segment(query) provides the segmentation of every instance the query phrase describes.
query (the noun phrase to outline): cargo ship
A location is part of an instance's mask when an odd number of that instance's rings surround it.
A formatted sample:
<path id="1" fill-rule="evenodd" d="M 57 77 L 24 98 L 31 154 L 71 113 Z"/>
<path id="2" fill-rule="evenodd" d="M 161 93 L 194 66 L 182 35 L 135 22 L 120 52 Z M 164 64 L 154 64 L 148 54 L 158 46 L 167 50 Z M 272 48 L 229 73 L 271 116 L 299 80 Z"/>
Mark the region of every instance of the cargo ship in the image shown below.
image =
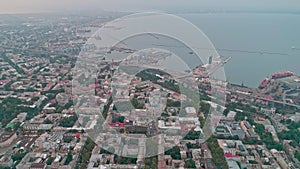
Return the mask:
<path id="1" fill-rule="evenodd" d="M 262 89 L 266 87 L 270 82 L 270 80 L 271 79 L 267 78 L 265 79 L 259 84 L 259 88 Z"/>
<path id="2" fill-rule="evenodd" d="M 293 75 L 294 75 L 294 73 L 290 71 L 286 71 L 288 72 L 283 72 L 277 73 L 272 75 L 272 79 L 276 79 L 280 78 L 289 77 Z"/>

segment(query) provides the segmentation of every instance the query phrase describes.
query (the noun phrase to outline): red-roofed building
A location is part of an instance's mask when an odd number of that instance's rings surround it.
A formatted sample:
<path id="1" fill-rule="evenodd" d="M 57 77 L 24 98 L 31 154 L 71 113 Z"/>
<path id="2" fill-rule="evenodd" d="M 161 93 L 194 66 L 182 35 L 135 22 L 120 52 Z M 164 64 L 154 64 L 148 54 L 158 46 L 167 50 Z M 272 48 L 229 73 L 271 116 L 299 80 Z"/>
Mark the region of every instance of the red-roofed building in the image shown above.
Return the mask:
<path id="1" fill-rule="evenodd" d="M 265 96 L 264 98 L 268 100 L 273 100 L 273 97 L 269 96 Z"/>
<path id="2" fill-rule="evenodd" d="M 232 153 L 227 152 L 226 154 L 225 152 L 225 157 L 228 159 L 240 159 L 240 156 L 233 155 Z"/>
<path id="3" fill-rule="evenodd" d="M 186 132 L 184 124 L 180 124 L 181 132 Z"/>
<path id="4" fill-rule="evenodd" d="M 76 133 L 75 137 L 79 139 L 81 135 L 80 133 Z"/>
<path id="5" fill-rule="evenodd" d="M 158 163 L 158 168 L 161 169 L 167 169 L 167 166 L 165 160 L 159 160 Z"/>
<path id="6" fill-rule="evenodd" d="M 11 79 L 3 79 L 5 80 L 0 80 L 0 85 L 4 84 L 11 81 L 9 80 Z"/>
<path id="7" fill-rule="evenodd" d="M 51 88 L 52 84 L 48 83 L 46 86 L 46 88 Z"/>
<path id="8" fill-rule="evenodd" d="M 204 91 L 208 94 L 212 94 L 212 92 L 213 91 L 209 90 Z"/>
<path id="9" fill-rule="evenodd" d="M 89 87 L 93 89 L 98 88 L 100 88 L 100 84 L 91 84 Z"/>
<path id="10" fill-rule="evenodd" d="M 56 103 L 56 99 L 53 99 L 48 102 L 51 104 L 55 104 Z"/>
<path id="11" fill-rule="evenodd" d="M 265 119 L 265 116 L 259 114 L 255 114 L 256 117 L 263 119 Z"/>
<path id="12" fill-rule="evenodd" d="M 172 97 L 179 100 L 180 98 L 180 94 L 176 92 L 175 91 L 172 95 Z"/>

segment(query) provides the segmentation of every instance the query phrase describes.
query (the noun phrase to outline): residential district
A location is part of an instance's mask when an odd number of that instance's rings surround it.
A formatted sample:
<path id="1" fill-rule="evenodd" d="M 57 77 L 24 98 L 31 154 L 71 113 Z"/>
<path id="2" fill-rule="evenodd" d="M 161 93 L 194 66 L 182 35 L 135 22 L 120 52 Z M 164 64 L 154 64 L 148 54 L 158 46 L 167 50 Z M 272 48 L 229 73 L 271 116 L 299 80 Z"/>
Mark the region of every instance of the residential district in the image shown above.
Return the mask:
<path id="1" fill-rule="evenodd" d="M 33 15 L 15 17 L 3 15 L 0 21 L 0 125 L 0 168 L 35 169 L 67 169 L 152 168 L 200 168 L 204 169 L 219 168 L 250 168 L 277 169 L 300 168 L 300 77 L 291 72 L 280 72 L 268 77 L 256 88 L 251 88 L 244 85 L 231 84 L 226 81 L 215 80 L 206 69 L 223 63 L 218 56 L 211 56 L 208 64 L 201 64 L 192 70 L 193 76 L 180 80 L 167 72 L 149 67 L 137 73 L 130 73 L 128 66 L 133 67 L 157 61 L 156 58 L 169 57 L 168 53 L 149 51 L 140 63 L 137 58 L 139 54 L 132 50 L 123 48 L 112 48 L 107 57 L 103 56 L 96 64 L 96 76 L 92 83 L 76 63 L 78 56 L 89 36 L 99 27 L 120 14 L 111 13 L 104 17 L 53 16 Z M 114 59 L 110 56 L 121 53 L 136 55 L 123 62 Z M 94 95 L 92 100 L 88 90 Z M 225 95 L 219 99 L 218 95 Z"/>

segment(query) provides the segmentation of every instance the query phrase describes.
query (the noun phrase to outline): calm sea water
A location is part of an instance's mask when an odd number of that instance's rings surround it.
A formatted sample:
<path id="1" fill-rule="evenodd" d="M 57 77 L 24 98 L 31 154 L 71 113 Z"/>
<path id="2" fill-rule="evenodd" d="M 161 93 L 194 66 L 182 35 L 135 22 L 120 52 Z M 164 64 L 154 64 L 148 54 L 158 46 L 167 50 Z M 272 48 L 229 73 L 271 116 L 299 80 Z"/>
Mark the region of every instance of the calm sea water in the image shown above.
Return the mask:
<path id="1" fill-rule="evenodd" d="M 226 75 L 228 80 L 233 83 L 241 84 L 242 82 L 246 85 L 253 87 L 257 87 L 260 82 L 266 77 L 277 72 L 291 70 L 300 76 L 300 15 L 286 14 L 183 14 L 185 15 L 180 15 L 194 24 L 202 30 L 209 38 L 215 46 L 216 48 L 223 49 L 237 50 L 257 52 L 259 53 L 251 53 L 243 52 L 218 50 L 219 54 L 226 56 L 232 56 L 232 60 L 225 66 Z M 270 52 L 261 54 L 260 51 Z M 269 54 L 271 53 L 281 53 L 279 54 Z"/>

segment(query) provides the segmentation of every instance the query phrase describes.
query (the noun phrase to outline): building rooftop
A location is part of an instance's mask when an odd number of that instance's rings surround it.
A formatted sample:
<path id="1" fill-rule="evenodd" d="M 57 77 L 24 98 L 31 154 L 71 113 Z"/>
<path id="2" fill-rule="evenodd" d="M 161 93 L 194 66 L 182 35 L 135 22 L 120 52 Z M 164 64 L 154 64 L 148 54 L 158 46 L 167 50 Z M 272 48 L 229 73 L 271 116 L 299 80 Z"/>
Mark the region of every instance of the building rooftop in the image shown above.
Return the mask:
<path id="1" fill-rule="evenodd" d="M 4 142 L 8 140 L 9 138 L 15 134 L 15 132 L 3 132 L 0 136 L 0 142 Z"/>

